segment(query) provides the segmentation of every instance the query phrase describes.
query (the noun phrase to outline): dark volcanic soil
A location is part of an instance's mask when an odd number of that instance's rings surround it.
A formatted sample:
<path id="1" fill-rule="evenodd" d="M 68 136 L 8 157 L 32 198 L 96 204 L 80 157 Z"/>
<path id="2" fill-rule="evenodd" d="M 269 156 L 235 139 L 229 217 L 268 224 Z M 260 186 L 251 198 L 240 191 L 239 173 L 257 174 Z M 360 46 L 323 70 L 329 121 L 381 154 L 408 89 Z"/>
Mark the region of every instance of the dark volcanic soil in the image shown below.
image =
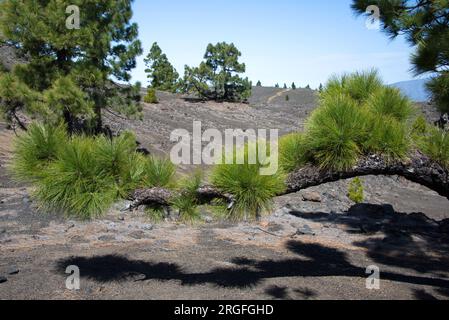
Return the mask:
<path id="1" fill-rule="evenodd" d="M 0 126 L 0 276 L 8 280 L 0 285 L 0 299 L 284 299 L 449 299 L 449 235 L 441 231 L 440 221 L 449 218 L 448 200 L 427 189 L 397 177 L 367 177 L 363 179 L 366 192 L 366 204 L 356 205 L 346 197 L 348 180 L 328 184 L 276 199 L 273 211 L 258 223 L 231 224 L 215 220 L 207 208 L 203 208 L 204 223 L 186 225 L 169 222 L 154 225 L 143 212 L 120 212 L 125 204 L 117 204 L 104 218 L 89 222 L 75 221 L 37 212 L 29 188 L 12 183 L 4 167 L 10 158 L 13 133 Z M 280 89 L 257 88 L 248 105 L 188 101 L 180 97 L 161 95 L 159 105 L 145 105 L 145 121 L 127 121 L 108 115 L 110 124 L 118 128 L 135 130 L 141 143 L 153 152 L 166 154 L 170 149 L 169 134 L 175 128 L 185 128 L 191 131 L 192 120 L 202 120 L 204 128 L 215 127 L 219 129 L 276 128 L 285 133 L 300 129 L 316 103 L 315 92 L 308 90 L 284 91 Z M 81 273 L 81 288 L 78 292 L 66 289 L 66 266 L 77 265 Z M 372 264 L 380 268 L 380 290 L 367 290 L 366 285 L 366 268 Z M 286 93 L 291 100 L 285 101 Z"/>

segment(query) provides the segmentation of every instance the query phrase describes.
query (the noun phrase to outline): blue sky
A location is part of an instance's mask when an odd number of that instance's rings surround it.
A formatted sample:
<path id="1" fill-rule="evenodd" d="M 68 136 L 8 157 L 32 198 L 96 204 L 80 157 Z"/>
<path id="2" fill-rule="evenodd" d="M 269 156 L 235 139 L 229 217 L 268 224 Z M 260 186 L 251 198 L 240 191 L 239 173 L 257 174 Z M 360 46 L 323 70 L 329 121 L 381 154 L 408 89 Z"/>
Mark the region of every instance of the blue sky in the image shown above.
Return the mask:
<path id="1" fill-rule="evenodd" d="M 325 82 L 332 74 L 374 68 L 378 69 L 385 82 L 390 83 L 413 79 L 410 69 L 409 57 L 412 50 L 402 37 L 392 40 L 379 31 L 367 29 L 364 17 L 355 17 L 350 8 L 350 0 L 202 0 L 134 0 L 134 21 L 138 23 L 140 38 L 143 44 L 144 54 L 138 60 L 138 66 L 133 72 L 133 80 L 147 84 L 143 59 L 148 52 L 153 42 L 157 42 L 181 75 L 183 75 L 185 64 L 195 66 L 201 63 L 207 44 L 223 41 L 234 43 L 242 53 L 241 61 L 247 63 L 246 75 L 253 81 L 261 80 L 263 85 L 272 86 L 276 83 L 286 83 L 290 85 L 293 81 L 300 86 L 310 84 L 313 88 Z"/>

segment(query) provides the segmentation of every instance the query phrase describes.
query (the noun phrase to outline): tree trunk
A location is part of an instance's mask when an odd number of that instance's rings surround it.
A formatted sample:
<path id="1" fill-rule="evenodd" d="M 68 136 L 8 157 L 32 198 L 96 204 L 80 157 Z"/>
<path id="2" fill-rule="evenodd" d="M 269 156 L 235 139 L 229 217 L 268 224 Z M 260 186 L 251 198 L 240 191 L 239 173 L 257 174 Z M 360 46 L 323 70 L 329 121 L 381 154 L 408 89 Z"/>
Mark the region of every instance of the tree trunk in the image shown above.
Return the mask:
<path id="1" fill-rule="evenodd" d="M 345 171 L 341 171 L 323 170 L 315 166 L 310 165 L 297 170 L 289 175 L 286 182 L 286 191 L 279 195 L 291 194 L 307 188 L 344 179 L 354 178 L 358 176 L 377 175 L 396 175 L 404 177 L 409 180 L 427 187 L 435 191 L 441 195 L 449 199 L 449 171 L 417 151 L 408 161 L 401 161 L 389 162 L 376 155 L 368 156 L 361 159 L 351 170 Z M 171 191 L 159 188 L 137 190 L 132 197 L 134 201 L 132 207 L 135 208 L 141 205 L 170 205 L 171 200 L 175 194 Z M 217 189 L 211 186 L 205 186 L 198 189 L 198 197 L 202 203 L 207 203 L 218 198 L 226 200 L 232 209 L 235 198 L 231 195 L 222 193 Z"/>

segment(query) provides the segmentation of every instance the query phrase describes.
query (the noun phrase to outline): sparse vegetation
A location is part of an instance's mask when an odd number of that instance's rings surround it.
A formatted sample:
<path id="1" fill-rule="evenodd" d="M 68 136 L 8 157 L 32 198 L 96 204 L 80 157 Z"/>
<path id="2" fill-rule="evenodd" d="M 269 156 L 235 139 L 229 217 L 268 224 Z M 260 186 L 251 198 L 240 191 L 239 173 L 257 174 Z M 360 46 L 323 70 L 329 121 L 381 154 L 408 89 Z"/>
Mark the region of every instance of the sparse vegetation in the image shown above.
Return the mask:
<path id="1" fill-rule="evenodd" d="M 99 5 L 89 0 L 79 0 L 76 4 L 84 9 L 87 14 L 82 19 L 82 32 L 69 32 L 65 25 L 66 5 L 57 5 L 50 1 L 0 1 L 0 32 L 3 41 L 13 44 L 18 51 L 26 57 L 29 63 L 16 65 L 12 72 L 13 82 L 9 78 L 1 83 L 6 86 L 5 90 L 12 92 L 20 87 L 20 95 L 9 95 L 8 110 L 21 111 L 37 113 L 47 121 L 58 123 L 64 120 L 69 131 L 79 119 L 89 119 L 95 131 L 102 132 L 102 109 L 108 108 L 111 97 L 122 94 L 122 87 L 115 85 L 110 81 L 111 76 L 127 83 L 130 79 L 130 70 L 135 67 L 137 57 L 142 51 L 138 35 L 138 26 L 131 22 L 132 16 L 131 0 L 105 2 Z M 124 105 L 116 108 L 121 110 L 126 109 Z M 135 109 L 135 104 L 131 103 L 131 109 Z M 3 91 L 1 100 L 6 99 Z M 34 26 L 31 33 L 29 26 Z M 32 96 L 32 100 L 25 99 Z"/>
<path id="2" fill-rule="evenodd" d="M 415 74 L 419 75 L 428 73 L 437 75 L 433 80 L 429 82 L 428 87 L 432 94 L 435 101 L 442 112 L 449 112 L 449 75 L 448 71 L 449 63 L 448 47 L 449 31 L 448 14 L 447 16 L 448 5 L 447 1 L 405 1 L 401 2 L 381 1 L 375 1 L 373 4 L 377 5 L 381 13 L 380 20 L 383 25 L 382 30 L 391 38 L 395 38 L 400 35 L 404 35 L 411 46 L 416 48 L 416 52 L 412 55 L 411 60 Z M 370 4 L 365 0 L 353 0 L 352 8 L 356 14 L 363 15 L 367 14 L 367 6 Z"/>
<path id="3" fill-rule="evenodd" d="M 307 151 L 305 142 L 304 138 L 304 134 L 300 133 L 292 133 L 281 138 L 279 144 L 279 163 L 282 169 L 286 172 L 291 172 L 308 162 L 307 155 Z"/>
<path id="4" fill-rule="evenodd" d="M 364 200 L 364 190 L 362 182 L 360 178 L 356 176 L 350 183 L 348 189 L 348 196 L 350 200 L 356 203 L 362 203 Z"/>
<path id="5" fill-rule="evenodd" d="M 197 197 L 197 191 L 201 185 L 203 177 L 203 173 L 201 171 L 197 171 L 181 181 L 178 188 L 180 193 L 181 194 L 174 199 L 173 198 L 172 203 L 173 207 L 179 210 L 181 220 L 189 222 L 192 222 L 199 219 L 200 215 L 198 208 L 199 204 L 199 200 Z"/>
<path id="6" fill-rule="evenodd" d="M 144 101 L 145 103 L 156 104 L 158 103 L 158 100 L 156 94 L 156 90 L 153 88 L 148 88 L 147 93 L 144 98 Z"/>
<path id="7" fill-rule="evenodd" d="M 420 140 L 420 147 L 423 152 L 433 160 L 439 163 L 444 167 L 449 168 L 449 132 L 435 127 L 430 127 L 428 131 L 424 138 Z"/>
<path id="8" fill-rule="evenodd" d="M 37 123 L 33 123 L 29 128 L 27 133 L 23 135 L 15 141 L 15 151 L 12 166 L 12 170 L 16 179 L 27 182 L 32 182 L 40 179 L 51 162 L 57 159 L 60 150 L 67 140 L 66 128 L 62 125 L 56 126 L 45 125 Z"/>
<path id="9" fill-rule="evenodd" d="M 134 135 L 127 132 L 112 140 L 103 136 L 94 137 L 78 136 L 67 137 L 63 126 L 56 127 L 39 124 L 32 124 L 29 131 L 20 136 L 17 141 L 14 161 L 11 168 L 15 177 L 23 181 L 31 181 L 35 187 L 35 195 L 42 207 L 69 215 L 85 219 L 99 216 L 107 210 L 114 201 L 128 196 L 129 192 L 140 187 L 151 187 L 155 186 L 168 187 L 172 186 L 175 169 L 170 161 L 151 157 L 147 158 L 135 152 L 136 144 Z"/>
<path id="10" fill-rule="evenodd" d="M 188 92 L 192 91 L 196 93 L 201 97 L 219 101 L 242 101 L 248 99 L 251 93 L 252 84 L 248 79 L 239 77 L 239 74 L 243 73 L 247 70 L 245 64 L 238 61 L 241 53 L 232 42 L 231 44 L 222 42 L 215 45 L 209 44 L 206 50 L 204 57 L 205 61 L 201 63 L 199 67 L 185 67 L 185 75 L 183 81 L 184 91 Z"/>
<path id="11" fill-rule="evenodd" d="M 266 176 L 260 175 L 260 169 L 262 166 L 258 160 L 256 164 L 249 164 L 248 157 L 248 145 L 244 148 L 234 151 L 234 159 L 236 159 L 238 153 L 244 153 L 245 163 L 241 165 L 237 164 L 225 164 L 216 166 L 212 171 L 211 180 L 214 185 L 224 192 L 234 195 L 235 199 L 235 203 L 229 212 L 229 219 L 233 220 L 252 219 L 259 217 L 265 210 L 270 210 L 273 198 L 285 190 L 284 174 L 279 172 L 271 176 Z"/>
<path id="12" fill-rule="evenodd" d="M 151 84 L 151 88 L 163 91 L 174 92 L 178 91 L 178 81 L 179 75 L 176 70 L 170 62 L 157 43 L 153 43 L 153 44 L 148 55 L 145 59 L 145 63 L 147 68 L 145 71 L 146 72 Z"/>

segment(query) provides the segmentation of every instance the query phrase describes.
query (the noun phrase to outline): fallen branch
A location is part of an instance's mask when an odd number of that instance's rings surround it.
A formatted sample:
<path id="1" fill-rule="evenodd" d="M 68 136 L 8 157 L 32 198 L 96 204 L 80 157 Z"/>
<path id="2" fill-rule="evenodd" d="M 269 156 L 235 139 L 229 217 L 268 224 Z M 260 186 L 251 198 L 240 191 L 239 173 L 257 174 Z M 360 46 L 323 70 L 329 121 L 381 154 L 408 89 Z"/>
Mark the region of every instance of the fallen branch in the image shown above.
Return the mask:
<path id="1" fill-rule="evenodd" d="M 401 176 L 411 181 L 427 187 L 435 191 L 439 194 L 449 199 L 449 171 L 422 154 L 417 152 L 411 156 L 409 160 L 389 162 L 381 157 L 374 155 L 368 156 L 360 159 L 357 165 L 350 170 L 346 171 L 338 172 L 330 170 L 321 170 L 313 166 L 308 166 L 300 169 L 290 174 L 287 180 L 287 194 L 294 193 L 307 188 L 344 179 L 370 175 L 384 175 L 388 176 L 395 175 Z"/>
<path id="2" fill-rule="evenodd" d="M 176 191 L 160 188 L 152 188 L 148 189 L 140 189 L 135 191 L 131 197 L 133 201 L 131 205 L 130 209 L 134 209 L 139 207 L 143 205 L 152 206 L 156 206 L 167 207 L 171 205 L 173 199 L 177 197 L 182 196 L 182 191 Z M 209 203 L 216 199 L 221 199 L 225 201 L 232 207 L 234 202 L 234 197 L 231 195 L 222 193 L 215 187 L 206 185 L 201 187 L 197 191 L 197 198 L 200 204 L 204 204 Z"/>
<path id="3" fill-rule="evenodd" d="M 385 175 L 387 176 L 396 175 L 404 177 L 409 180 L 427 187 L 435 191 L 441 195 L 449 199 L 449 171 L 417 151 L 409 160 L 389 162 L 381 157 L 374 155 L 368 156 L 359 160 L 358 164 L 350 170 L 344 171 L 323 170 L 315 166 L 310 165 L 297 170 L 289 175 L 286 182 L 287 187 L 285 192 L 279 195 L 291 194 L 307 188 L 344 179 L 370 175 Z M 136 208 L 143 205 L 156 205 L 165 207 L 169 207 L 173 198 L 180 195 L 179 192 L 158 188 L 136 190 L 132 196 L 133 202 L 131 208 Z M 222 193 L 213 186 L 203 186 L 197 190 L 197 196 L 201 204 L 209 203 L 215 199 L 220 199 L 224 200 L 229 204 L 229 208 L 233 207 L 235 200 L 232 195 Z"/>

